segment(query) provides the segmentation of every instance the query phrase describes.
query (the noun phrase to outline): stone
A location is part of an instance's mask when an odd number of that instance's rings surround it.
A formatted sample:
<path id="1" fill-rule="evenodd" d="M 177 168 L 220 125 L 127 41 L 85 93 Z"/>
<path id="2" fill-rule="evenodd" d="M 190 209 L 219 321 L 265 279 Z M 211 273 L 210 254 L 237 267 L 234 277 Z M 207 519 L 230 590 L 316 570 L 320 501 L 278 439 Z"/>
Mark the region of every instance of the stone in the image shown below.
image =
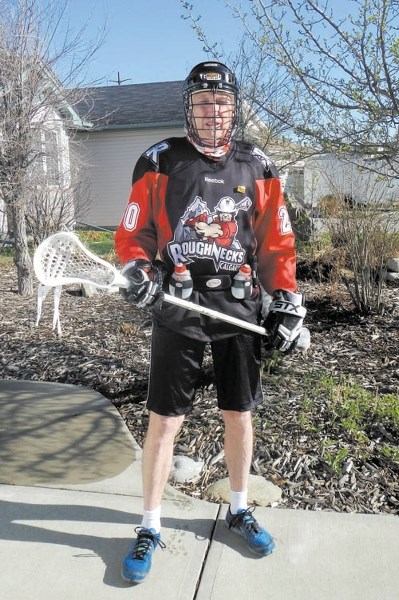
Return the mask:
<path id="1" fill-rule="evenodd" d="M 387 263 L 387 269 L 388 271 L 397 272 L 395 273 L 399 272 L 399 258 L 391 258 Z"/>
<path id="2" fill-rule="evenodd" d="M 170 474 L 170 479 L 178 483 L 183 483 L 194 482 L 199 479 L 204 463 L 203 461 L 197 461 L 188 457 L 180 455 L 173 456 L 172 466 Z"/>
<path id="3" fill-rule="evenodd" d="M 248 496 L 248 504 L 255 504 L 261 506 L 265 506 L 273 504 L 280 501 L 282 494 L 282 492 L 280 488 L 263 477 L 256 475 L 249 475 Z M 206 492 L 209 497 L 217 500 L 221 500 L 226 503 L 230 503 L 230 483 L 228 478 L 225 478 L 214 483 L 207 488 Z"/>
<path id="4" fill-rule="evenodd" d="M 387 281 L 394 282 L 398 282 L 399 280 L 399 272 L 389 271 L 386 272 L 385 279 Z"/>
<path id="5" fill-rule="evenodd" d="M 83 297 L 90 297 L 98 293 L 98 288 L 95 286 L 87 283 L 83 283 L 82 285 L 81 283 L 81 292 Z"/>
<path id="6" fill-rule="evenodd" d="M 309 348 L 311 344 L 311 337 L 309 329 L 306 327 L 302 327 L 296 348 L 302 352 L 306 352 Z"/>

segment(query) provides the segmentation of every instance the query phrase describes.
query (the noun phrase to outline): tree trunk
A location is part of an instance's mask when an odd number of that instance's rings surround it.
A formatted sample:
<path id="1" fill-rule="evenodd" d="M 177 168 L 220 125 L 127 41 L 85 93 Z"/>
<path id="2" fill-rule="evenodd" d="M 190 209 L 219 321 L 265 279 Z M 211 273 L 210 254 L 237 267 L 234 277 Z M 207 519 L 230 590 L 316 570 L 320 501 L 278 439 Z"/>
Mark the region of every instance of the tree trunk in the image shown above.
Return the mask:
<path id="1" fill-rule="evenodd" d="M 15 254 L 15 263 L 17 268 L 18 288 L 19 294 L 25 296 L 33 294 L 33 266 L 31 257 L 29 253 L 25 217 L 25 206 L 19 202 L 15 202 L 11 204 L 11 212 L 14 236 Z"/>

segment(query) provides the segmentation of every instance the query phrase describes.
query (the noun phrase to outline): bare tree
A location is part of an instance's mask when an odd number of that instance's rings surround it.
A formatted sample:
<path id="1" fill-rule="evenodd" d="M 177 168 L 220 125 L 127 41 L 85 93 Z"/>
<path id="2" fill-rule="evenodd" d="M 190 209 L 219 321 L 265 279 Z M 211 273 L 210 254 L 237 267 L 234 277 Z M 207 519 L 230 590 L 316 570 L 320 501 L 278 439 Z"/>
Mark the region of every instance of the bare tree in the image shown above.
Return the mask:
<path id="1" fill-rule="evenodd" d="M 330 192 L 320 203 L 333 244 L 344 251 L 348 270 L 341 271 L 341 278 L 345 284 L 355 308 L 361 313 L 381 312 L 384 308 L 384 284 L 388 260 L 393 257 L 397 244 L 397 233 L 399 226 L 399 214 L 396 207 L 395 193 L 396 187 L 388 174 L 382 177 L 351 163 L 347 163 L 345 169 L 337 169 L 336 160 L 332 160 L 331 164 L 317 165 L 315 171 L 328 185 Z"/>
<path id="2" fill-rule="evenodd" d="M 29 208 L 26 214 L 27 231 L 33 242 L 34 247 L 38 245 L 43 239 L 63 229 L 71 230 L 78 220 L 83 220 L 89 205 L 89 179 L 86 173 L 86 166 L 82 161 L 81 153 L 76 154 L 76 141 L 74 141 L 73 147 L 69 146 L 68 153 L 68 163 L 65 171 L 59 170 L 60 157 L 58 148 L 54 148 L 54 154 L 47 151 L 45 155 L 38 157 L 34 164 L 25 192 L 28 196 L 27 204 Z"/>
<path id="3" fill-rule="evenodd" d="M 197 14 L 193 4 L 185 0 L 180 0 L 184 11 L 183 18 L 188 21 L 210 59 L 215 59 L 226 63 L 236 74 L 241 92 L 241 101 L 239 127 L 239 137 L 254 141 L 262 150 L 267 151 L 273 150 L 273 155 L 277 157 L 280 168 L 284 168 L 301 157 L 301 149 L 298 143 L 294 145 L 288 137 L 290 130 L 290 126 L 284 123 L 280 116 L 293 110 L 291 98 L 289 91 L 289 78 L 282 70 L 278 69 L 265 50 L 259 46 L 257 37 L 251 28 L 247 27 L 243 16 L 243 35 L 237 42 L 236 51 L 226 54 L 218 42 L 214 43 L 208 39 L 205 28 L 202 23 L 202 16 Z M 226 6 L 234 10 L 229 3 L 225 1 Z"/>
<path id="4" fill-rule="evenodd" d="M 69 120 L 71 126 L 78 126 L 77 114 L 73 110 L 73 105 L 78 99 L 75 91 L 80 82 L 79 78 L 101 42 L 84 42 L 84 29 L 75 34 L 63 26 L 67 3 L 50 0 L 45 3 L 35 0 L 0 0 L 0 196 L 11 222 L 10 226 L 15 240 L 15 259 L 18 276 L 18 289 L 21 294 L 30 294 L 33 290 L 32 261 L 28 250 L 27 219 L 33 188 L 38 189 L 34 180 L 35 165 L 47 155 L 48 176 L 51 170 L 50 166 L 53 150 L 48 150 L 51 144 L 42 143 L 47 130 L 49 136 L 48 123 L 62 118 Z"/>
<path id="5" fill-rule="evenodd" d="M 358 156 L 378 157 L 377 165 L 388 164 L 395 175 L 399 177 L 399 165 L 397 161 L 399 142 L 397 131 L 399 119 L 399 3 L 395 0 L 348 0 L 344 10 L 332 0 L 253 0 L 245 5 L 245 10 L 240 8 L 241 3 L 225 0 L 226 7 L 242 22 L 244 41 L 251 50 L 252 62 L 245 62 L 251 73 L 246 76 L 253 80 L 252 105 L 258 115 L 269 115 L 302 150 L 307 147 L 312 152 L 334 152 L 352 156 L 355 161 Z M 289 101 L 276 103 L 267 93 L 270 65 L 277 69 Z M 255 65 L 268 65 L 268 70 L 251 68 Z M 193 7 L 184 1 L 186 11 L 193 11 Z M 368 162 L 368 168 L 373 170 L 373 164 Z M 219 47 L 208 45 L 213 51 Z"/>

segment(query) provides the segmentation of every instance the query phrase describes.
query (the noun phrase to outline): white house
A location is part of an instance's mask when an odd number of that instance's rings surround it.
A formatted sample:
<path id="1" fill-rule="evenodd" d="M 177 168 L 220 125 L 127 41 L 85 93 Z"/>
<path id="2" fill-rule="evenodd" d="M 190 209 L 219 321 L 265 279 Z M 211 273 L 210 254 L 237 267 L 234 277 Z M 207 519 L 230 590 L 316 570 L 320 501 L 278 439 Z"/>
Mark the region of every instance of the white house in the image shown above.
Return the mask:
<path id="1" fill-rule="evenodd" d="M 165 138 L 184 135 L 184 116 L 182 94 L 182 81 L 97 87 L 86 90 L 86 98 L 75 107 L 80 117 L 90 123 L 90 127 L 78 128 L 75 135 L 83 153 L 82 159 L 87 163 L 87 175 L 89 186 L 89 197 L 88 210 L 85 215 L 85 224 L 113 229 L 117 227 L 129 195 L 134 166 L 142 153 L 152 145 Z M 383 200 L 397 196 L 399 182 L 390 179 L 389 174 L 384 180 L 332 155 L 323 155 L 303 160 L 280 172 L 284 189 L 294 201 L 296 207 L 317 212 L 317 207 L 321 199 L 327 195 L 342 195 L 354 203 L 372 200 L 378 195 Z M 270 150 L 272 159 L 279 165 L 279 149 Z"/>
<path id="2" fill-rule="evenodd" d="M 184 117 L 182 93 L 183 81 L 97 87 L 79 91 L 86 97 L 74 107 L 62 102 L 46 114 L 37 143 L 41 149 L 35 164 L 36 172 L 45 174 L 49 187 L 53 186 L 54 190 L 67 189 L 70 184 L 70 153 L 75 141 L 76 150 L 87 167 L 85 171 L 86 181 L 84 202 L 86 211 L 84 216 L 85 224 L 115 229 L 117 227 L 129 195 L 134 165 L 142 153 L 152 145 L 165 138 L 184 135 Z M 280 172 L 284 188 L 294 201 L 295 207 L 301 207 L 316 213 L 320 200 L 327 195 L 341 195 L 354 203 L 364 202 L 379 197 L 383 200 L 397 198 L 399 181 L 386 176 L 382 179 L 330 154 L 306 159 Z M 0 232 L 7 231 L 7 215 L 0 196 Z M 279 165 L 279 151 L 270 150 L 272 159 Z M 49 85 L 57 87 L 57 80 L 49 73 Z"/>
<path id="3" fill-rule="evenodd" d="M 37 155 L 29 170 L 29 175 L 33 202 L 38 198 L 42 200 L 45 196 L 50 203 L 49 213 L 51 210 L 51 201 L 62 191 L 68 190 L 71 185 L 70 132 L 91 125 L 80 118 L 78 114 L 62 97 L 61 85 L 56 78 L 48 69 L 44 69 L 45 73 L 45 81 L 38 95 L 46 95 L 47 88 L 51 89 L 48 95 L 51 99 L 48 104 L 38 96 L 37 109 L 33 115 L 31 125 L 35 141 L 31 152 Z M 1 194 L 0 187 L 0 233 L 6 234 L 12 226 L 8 221 L 7 209 Z M 40 211 L 40 205 L 34 209 Z M 71 211 L 73 211 L 73 206 L 71 202 Z"/>
<path id="4" fill-rule="evenodd" d="M 87 161 L 90 186 L 90 196 L 89 209 L 85 216 L 86 224 L 115 229 L 118 224 L 129 196 L 134 166 L 141 154 L 152 145 L 165 138 L 184 135 L 184 117 L 182 93 L 183 81 L 98 87 L 87 90 L 87 98 L 76 107 L 81 117 L 89 120 L 93 125 L 90 130 L 78 132 L 77 136 L 84 152 L 83 160 Z M 303 194 L 303 168 L 302 164 L 281 172 L 281 178 L 288 191 Z M 277 158 L 272 153 L 271 158 Z"/>
<path id="5" fill-rule="evenodd" d="M 393 172 L 374 159 L 365 159 L 353 157 L 341 157 L 331 154 L 325 154 L 320 156 L 309 158 L 304 161 L 303 174 L 303 188 L 302 192 L 305 205 L 309 208 L 316 208 L 321 200 L 327 196 L 336 196 L 344 198 L 351 206 L 366 204 L 380 205 L 382 210 L 389 204 L 399 199 L 399 181 Z"/>
<path id="6" fill-rule="evenodd" d="M 85 218 L 87 224 L 115 229 L 119 223 L 130 192 L 134 166 L 141 154 L 152 145 L 165 138 L 184 135 L 184 116 L 182 94 L 182 81 L 97 87 L 87 90 L 87 98 L 76 107 L 80 115 L 90 121 L 94 125 L 91 129 L 77 132 L 76 136 L 84 152 L 83 160 L 87 161 L 88 170 L 90 200 Z"/>

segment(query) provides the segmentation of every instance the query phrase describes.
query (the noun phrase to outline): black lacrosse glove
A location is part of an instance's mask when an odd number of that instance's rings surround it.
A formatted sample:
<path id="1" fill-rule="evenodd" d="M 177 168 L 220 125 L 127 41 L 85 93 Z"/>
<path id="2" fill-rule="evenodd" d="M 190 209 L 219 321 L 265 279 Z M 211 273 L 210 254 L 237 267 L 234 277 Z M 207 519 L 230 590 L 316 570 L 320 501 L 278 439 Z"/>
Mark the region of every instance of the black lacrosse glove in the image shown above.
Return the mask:
<path id="1" fill-rule="evenodd" d="M 269 310 L 264 322 L 264 326 L 269 335 L 264 337 L 266 350 L 276 349 L 285 353 L 291 352 L 295 347 L 298 342 L 302 327 L 304 318 L 307 312 L 304 306 L 304 298 L 302 294 L 279 289 L 274 292 L 272 301 L 270 305 Z"/>
<path id="2" fill-rule="evenodd" d="M 163 291 L 162 287 L 165 270 L 163 264 L 159 261 L 151 262 L 141 259 L 128 262 L 120 273 L 126 278 L 128 283 L 127 287 L 123 290 L 123 294 L 128 301 L 133 303 L 140 308 L 157 306 L 162 303 Z"/>

